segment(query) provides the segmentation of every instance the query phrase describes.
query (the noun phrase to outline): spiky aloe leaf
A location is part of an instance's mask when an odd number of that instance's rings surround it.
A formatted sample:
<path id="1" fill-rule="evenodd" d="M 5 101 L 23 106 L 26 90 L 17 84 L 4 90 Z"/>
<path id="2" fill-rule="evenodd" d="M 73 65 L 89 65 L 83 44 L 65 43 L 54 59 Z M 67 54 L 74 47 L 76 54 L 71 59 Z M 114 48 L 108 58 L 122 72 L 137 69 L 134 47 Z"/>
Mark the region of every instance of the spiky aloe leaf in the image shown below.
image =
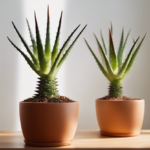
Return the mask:
<path id="1" fill-rule="evenodd" d="M 36 32 L 36 39 L 37 45 L 38 55 L 41 71 L 45 74 L 47 74 L 49 71 L 47 65 L 48 65 L 46 60 L 45 53 L 43 49 L 43 47 L 40 35 L 37 21 L 36 14 L 37 13 L 34 13 L 35 17 Z"/>
<path id="2" fill-rule="evenodd" d="M 105 54 L 105 52 L 102 47 L 98 39 L 95 34 L 94 35 L 96 39 L 99 51 L 100 54 L 102 58 L 102 62 L 104 69 L 105 67 L 107 71 L 107 66 L 105 62 L 105 59 L 103 55 L 104 52 Z M 101 52 L 103 51 L 103 53 Z"/>
<path id="3" fill-rule="evenodd" d="M 99 67 L 102 72 L 107 79 L 111 82 L 113 79 L 111 77 L 106 71 L 103 67 L 99 60 L 98 59 L 89 45 L 85 39 L 84 39 L 86 44 L 88 47 L 93 56 Z"/>
<path id="4" fill-rule="evenodd" d="M 110 43 L 109 48 L 109 60 L 113 70 L 116 75 L 118 72 L 118 64 L 116 55 L 113 42 L 112 34 L 110 28 L 109 30 L 109 39 Z"/>
<path id="5" fill-rule="evenodd" d="M 126 45 L 129 35 L 131 30 L 130 29 L 123 44 L 122 49 L 119 49 L 118 54 L 118 66 L 119 72 L 121 68 L 123 63 L 123 58 Z M 123 34 L 124 34 L 124 33 L 123 32 Z"/>
<path id="6" fill-rule="evenodd" d="M 145 38 L 147 34 L 148 33 L 146 33 L 139 44 L 135 50 L 134 54 L 133 54 L 129 63 L 124 74 L 122 78 L 122 80 L 126 77 L 130 70 L 132 66 L 139 51 Z M 135 44 L 135 40 L 133 38 L 133 40 Z"/>
<path id="7" fill-rule="evenodd" d="M 59 24 L 56 37 L 54 46 L 52 51 L 51 64 L 52 65 L 53 65 L 58 54 L 58 49 L 59 41 L 60 31 L 62 19 L 62 13 L 64 12 L 61 12 L 60 21 L 59 19 Z"/>
<path id="8" fill-rule="evenodd" d="M 50 26 L 49 17 L 49 8 L 48 6 L 47 15 L 47 24 L 46 35 L 45 48 L 45 54 L 47 61 L 50 61 L 51 57 L 51 53 L 50 42 L 50 29 L 49 24 Z"/>
<path id="9" fill-rule="evenodd" d="M 128 33 L 124 42 L 123 49 L 124 52 L 126 45 L 126 44 L 131 31 L 131 28 Z M 123 53 L 123 54 L 124 54 L 125 53 Z"/>
<path id="10" fill-rule="evenodd" d="M 71 38 L 75 32 L 79 27 L 80 26 L 79 24 L 73 32 L 72 32 L 63 45 L 58 54 L 52 67 L 50 73 L 49 71 L 49 76 L 53 76 L 56 68 L 59 62 L 62 57 L 65 50 L 67 46 L 67 45 L 69 42 Z"/>
<path id="11" fill-rule="evenodd" d="M 27 62 L 32 69 L 39 75 L 41 76 L 41 72 L 40 71 L 28 57 L 28 56 L 23 53 L 13 42 L 8 38 L 10 37 L 7 37 L 8 39 L 11 43 L 21 54 Z"/>
<path id="12" fill-rule="evenodd" d="M 102 30 L 100 32 L 103 45 L 106 55 L 107 55 L 107 50 L 105 42 L 103 37 Z"/>
<path id="13" fill-rule="evenodd" d="M 83 29 L 81 31 L 77 36 L 75 39 L 66 51 L 64 55 L 62 57 L 58 64 L 56 69 L 54 77 L 56 75 L 63 63 L 66 59 L 69 53 L 73 47 L 75 43 L 79 37 L 86 27 L 88 25 L 85 25 Z"/>
<path id="14" fill-rule="evenodd" d="M 32 44 L 34 54 L 37 59 L 38 59 L 38 53 L 36 43 L 31 30 L 28 20 L 26 18 L 27 23 L 30 36 Z"/>
<path id="15" fill-rule="evenodd" d="M 32 53 L 29 47 L 19 32 L 16 27 L 14 23 L 12 22 L 13 25 L 17 33 L 25 47 L 27 51 L 30 55 L 34 63 L 38 68 L 39 66 L 39 65 L 38 61 Z"/>
<path id="16" fill-rule="evenodd" d="M 131 59 L 134 49 L 135 46 L 140 37 L 139 36 L 133 45 L 124 63 L 120 71 L 117 76 L 118 80 L 120 77 L 121 79 L 123 75 Z"/>
<path id="17" fill-rule="evenodd" d="M 119 71 L 122 66 L 122 58 L 123 54 L 122 56 L 123 49 L 123 46 L 124 42 L 123 44 L 124 40 L 124 29 L 123 27 L 122 31 L 120 43 L 118 53 L 118 69 Z"/>
<path id="18" fill-rule="evenodd" d="M 99 49 L 100 50 L 103 57 L 102 58 L 104 59 L 108 73 L 110 74 L 113 79 L 116 79 L 116 75 L 114 73 L 110 64 L 104 51 L 100 43 L 99 42 L 97 36 L 96 38 L 96 34 L 95 36 Z"/>
<path id="19" fill-rule="evenodd" d="M 94 33 L 95 39 L 96 39 L 99 50 L 102 57 L 102 61 L 103 61 L 110 75 L 112 75 L 114 78 L 115 74 L 114 75 L 113 71 L 110 64 L 104 51 L 98 39 Z"/>

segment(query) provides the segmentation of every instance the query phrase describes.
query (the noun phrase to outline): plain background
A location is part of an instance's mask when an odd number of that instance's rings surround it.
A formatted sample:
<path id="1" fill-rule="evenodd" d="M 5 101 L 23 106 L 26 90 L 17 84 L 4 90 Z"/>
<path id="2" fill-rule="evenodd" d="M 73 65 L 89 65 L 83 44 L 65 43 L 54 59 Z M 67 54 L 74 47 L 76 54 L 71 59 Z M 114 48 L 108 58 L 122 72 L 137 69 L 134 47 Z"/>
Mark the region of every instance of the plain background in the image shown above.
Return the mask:
<path id="1" fill-rule="evenodd" d="M 114 30 L 113 36 L 116 50 L 117 51 L 120 39 L 122 27 L 124 26 L 126 35 L 130 28 L 132 29 L 126 49 L 126 56 L 132 45 L 132 38 L 142 37 L 146 32 L 150 33 L 150 0 L 71 0 L 12 0 L 14 1 L 6 0 L 0 0 L 0 130 L 21 130 L 19 119 L 19 102 L 33 95 L 35 88 L 37 79 L 37 75 L 32 71 L 23 58 L 12 46 L 8 41 L 6 37 L 9 36 L 15 44 L 25 52 L 26 52 L 10 21 L 14 21 L 18 29 L 29 44 L 31 44 L 26 23 L 26 17 L 28 18 L 31 27 L 35 34 L 34 13 L 34 9 L 36 12 L 43 43 L 45 42 L 46 20 L 47 6 L 49 3 L 50 9 L 51 43 L 52 47 L 54 42 L 61 10 L 63 10 L 63 17 L 60 41 L 60 47 L 76 26 L 81 23 L 80 31 L 85 24 L 89 24 L 76 43 L 59 73 L 58 76 L 60 94 L 67 96 L 74 100 L 79 101 L 80 105 L 78 129 L 98 129 L 95 110 L 95 99 L 107 95 L 109 82 L 107 80 L 102 74 L 85 44 L 83 37 L 85 37 L 99 58 L 99 54 L 95 39 L 94 40 L 93 32 L 100 38 L 100 29 L 102 29 L 107 43 L 108 43 L 108 27 L 111 21 L 113 22 Z M 144 98 L 146 103 L 143 129 L 150 129 L 150 121 L 149 117 L 150 111 L 150 50 L 150 36 L 148 35 L 145 40 L 142 47 L 130 72 L 123 82 L 124 95 L 136 98 Z"/>

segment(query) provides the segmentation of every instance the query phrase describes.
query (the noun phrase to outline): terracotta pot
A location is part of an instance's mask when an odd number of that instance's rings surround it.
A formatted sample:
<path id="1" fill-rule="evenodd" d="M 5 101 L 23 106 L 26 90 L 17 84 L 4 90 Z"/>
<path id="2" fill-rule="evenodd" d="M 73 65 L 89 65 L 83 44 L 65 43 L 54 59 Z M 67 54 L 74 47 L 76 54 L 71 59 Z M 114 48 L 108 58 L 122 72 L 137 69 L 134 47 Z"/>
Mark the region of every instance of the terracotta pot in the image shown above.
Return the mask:
<path id="1" fill-rule="evenodd" d="M 130 100 L 118 101 L 106 100 L 102 100 L 96 99 L 96 110 L 97 118 L 101 134 L 103 135 L 112 136 L 136 136 L 140 134 L 140 132 L 142 125 L 144 116 L 144 112 L 145 102 L 142 98 L 142 100 Z"/>
<path id="2" fill-rule="evenodd" d="M 24 102 L 20 102 L 20 118 L 23 135 L 25 139 L 25 143 L 29 145 L 38 146 L 59 146 L 70 145 L 72 142 L 76 131 L 78 120 L 79 104 L 78 102 L 60 103 L 40 103 Z"/>

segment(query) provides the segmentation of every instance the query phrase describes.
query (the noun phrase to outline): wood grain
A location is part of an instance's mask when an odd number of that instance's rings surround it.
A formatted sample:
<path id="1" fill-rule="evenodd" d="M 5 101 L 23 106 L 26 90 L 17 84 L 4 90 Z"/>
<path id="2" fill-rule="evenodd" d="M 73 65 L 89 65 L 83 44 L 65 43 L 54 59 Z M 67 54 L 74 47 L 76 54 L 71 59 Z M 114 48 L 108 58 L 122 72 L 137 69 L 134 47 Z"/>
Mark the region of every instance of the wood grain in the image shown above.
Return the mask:
<path id="1" fill-rule="evenodd" d="M 100 135 L 100 132 L 98 131 L 92 130 L 94 131 L 77 131 L 75 136 L 73 144 L 69 146 L 59 147 L 32 147 L 24 144 L 23 140 L 24 140 L 23 136 L 21 131 L 0 131 L 0 150 L 3 149 L 7 150 L 14 149 L 18 149 L 16 150 L 22 149 L 26 149 L 30 150 L 36 149 L 40 150 L 41 149 L 58 150 L 56 149 L 67 150 L 75 150 L 73 149 L 82 150 L 92 150 L 97 149 L 95 150 L 102 149 L 106 150 L 111 149 L 117 150 L 120 149 L 137 149 L 139 150 L 150 149 L 150 130 L 143 130 L 141 131 L 141 135 L 134 137 L 109 137 Z"/>

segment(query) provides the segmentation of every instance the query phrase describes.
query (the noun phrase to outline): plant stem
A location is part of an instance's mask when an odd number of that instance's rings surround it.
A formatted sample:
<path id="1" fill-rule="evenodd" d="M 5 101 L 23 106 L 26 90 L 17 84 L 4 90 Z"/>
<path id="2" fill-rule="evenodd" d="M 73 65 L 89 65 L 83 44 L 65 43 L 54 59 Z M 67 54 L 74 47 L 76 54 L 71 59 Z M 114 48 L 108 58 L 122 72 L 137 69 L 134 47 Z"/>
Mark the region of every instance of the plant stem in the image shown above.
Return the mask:
<path id="1" fill-rule="evenodd" d="M 50 79 L 52 80 L 43 78 L 40 77 L 38 82 L 38 86 L 36 92 L 38 93 L 33 97 L 38 98 L 57 98 L 59 95 L 57 89 L 57 83 L 56 78 L 54 79 Z"/>
<path id="2" fill-rule="evenodd" d="M 112 97 L 121 97 L 123 93 L 121 85 L 121 82 L 119 81 L 114 81 L 110 83 L 109 90 L 109 96 Z"/>

